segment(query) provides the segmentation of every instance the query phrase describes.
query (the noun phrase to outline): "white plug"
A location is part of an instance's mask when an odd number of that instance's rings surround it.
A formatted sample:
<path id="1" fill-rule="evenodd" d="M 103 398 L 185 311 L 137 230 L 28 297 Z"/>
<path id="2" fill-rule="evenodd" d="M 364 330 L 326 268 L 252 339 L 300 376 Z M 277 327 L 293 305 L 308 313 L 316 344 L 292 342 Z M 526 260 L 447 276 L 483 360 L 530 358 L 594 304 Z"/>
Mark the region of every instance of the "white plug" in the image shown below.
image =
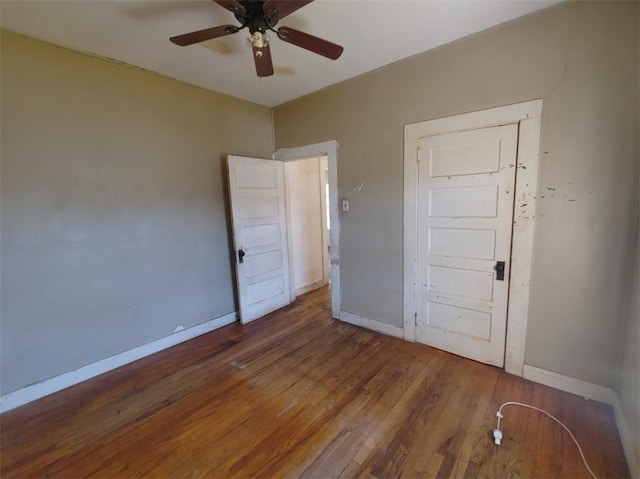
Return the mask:
<path id="1" fill-rule="evenodd" d="M 497 429 L 494 429 L 493 433 L 494 443 L 499 446 L 501 445 L 501 441 L 503 436 L 501 430 Z"/>

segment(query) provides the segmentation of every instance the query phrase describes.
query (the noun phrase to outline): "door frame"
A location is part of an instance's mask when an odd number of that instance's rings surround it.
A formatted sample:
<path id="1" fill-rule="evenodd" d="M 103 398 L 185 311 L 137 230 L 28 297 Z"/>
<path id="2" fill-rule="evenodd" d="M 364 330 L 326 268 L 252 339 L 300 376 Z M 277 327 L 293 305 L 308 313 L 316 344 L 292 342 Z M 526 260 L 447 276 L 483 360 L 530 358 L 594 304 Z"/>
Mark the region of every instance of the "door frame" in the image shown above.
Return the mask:
<path id="1" fill-rule="evenodd" d="M 272 159 L 285 162 L 327 156 L 329 192 L 329 216 L 331 228 L 330 233 L 330 255 L 331 303 L 332 317 L 339 318 L 341 300 L 339 247 L 340 229 L 338 206 L 337 167 L 337 157 L 338 143 L 334 140 L 298 147 L 277 149 Z"/>
<path id="2" fill-rule="evenodd" d="M 506 324 L 507 329 L 505 347 L 505 371 L 522 377 L 524 366 L 524 353 L 529 306 L 531 270 L 532 265 L 540 143 L 542 99 L 405 125 L 404 130 L 404 200 L 403 311 L 404 339 L 415 343 L 417 304 L 417 284 L 418 164 L 416 155 L 419 139 L 423 137 L 510 124 L 518 124 L 517 160 L 512 228 L 511 269 Z"/>

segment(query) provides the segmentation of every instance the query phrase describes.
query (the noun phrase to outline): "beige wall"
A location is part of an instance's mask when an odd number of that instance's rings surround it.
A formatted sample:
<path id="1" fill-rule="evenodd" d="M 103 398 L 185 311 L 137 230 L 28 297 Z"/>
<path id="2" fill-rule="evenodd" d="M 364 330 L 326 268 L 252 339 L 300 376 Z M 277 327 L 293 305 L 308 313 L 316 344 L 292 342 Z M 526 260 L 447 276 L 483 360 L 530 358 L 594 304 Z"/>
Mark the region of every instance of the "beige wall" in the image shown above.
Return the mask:
<path id="1" fill-rule="evenodd" d="M 341 214 L 341 265 L 342 309 L 375 320 L 402 327 L 402 268 L 403 128 L 405 124 L 539 98 L 543 99 L 541 158 L 530 313 L 525 363 L 605 386 L 614 386 L 621 312 L 620 295 L 628 275 L 634 205 L 637 194 L 638 146 L 638 4 L 634 2 L 573 2 L 551 8 L 386 67 L 276 108 L 275 115 L 276 148 L 292 147 L 334 139 L 338 141 L 338 197 L 350 199 L 350 212 Z"/>
<path id="2" fill-rule="evenodd" d="M 267 157 L 273 151 L 271 113 L 268 109 L 185 85 L 140 71 L 8 33 L 2 33 L 1 68 L 1 180 L 2 334 L 1 353 L 3 394 L 174 333 L 177 326 L 189 327 L 235 311 L 221 156 L 228 153 Z"/>

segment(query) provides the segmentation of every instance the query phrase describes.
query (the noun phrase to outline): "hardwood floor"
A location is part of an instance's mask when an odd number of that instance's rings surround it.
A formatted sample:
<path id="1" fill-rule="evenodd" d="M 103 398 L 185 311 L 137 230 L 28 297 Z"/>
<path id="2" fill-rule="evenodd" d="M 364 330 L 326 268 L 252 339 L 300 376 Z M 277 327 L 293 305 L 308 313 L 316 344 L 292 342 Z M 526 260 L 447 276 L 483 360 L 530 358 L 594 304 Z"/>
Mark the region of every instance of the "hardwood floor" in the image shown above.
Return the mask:
<path id="1" fill-rule="evenodd" d="M 521 401 L 544 409 L 562 420 L 576 435 L 597 477 L 630 477 L 610 407 L 508 375 L 500 370 L 421 345 L 408 343 L 330 319 L 328 291 L 322 289 L 302 296 L 292 305 L 246 326 L 228 326 L 2 415 L 1 420 L 0 472 L 3 478 L 50 477 L 217 477 L 405 477 L 498 478 L 517 477 L 580 478 L 589 476 L 571 439 L 559 426 L 538 412 L 516 407 L 505 407 L 502 425 L 504 440 L 499 449 L 491 442 L 496 410 L 505 401 Z"/>

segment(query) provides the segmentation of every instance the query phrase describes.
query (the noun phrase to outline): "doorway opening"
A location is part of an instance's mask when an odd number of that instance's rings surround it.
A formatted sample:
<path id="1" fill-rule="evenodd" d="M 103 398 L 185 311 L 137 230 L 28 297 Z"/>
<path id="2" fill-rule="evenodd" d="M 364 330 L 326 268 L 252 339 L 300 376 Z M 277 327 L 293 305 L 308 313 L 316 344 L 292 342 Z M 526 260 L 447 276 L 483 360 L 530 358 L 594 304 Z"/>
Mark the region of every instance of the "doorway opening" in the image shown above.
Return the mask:
<path id="1" fill-rule="evenodd" d="M 327 180 L 328 158 L 324 156 L 289 161 L 284 163 L 284 170 L 289 248 L 289 260 L 291 272 L 291 297 L 295 297 L 329 284 L 329 251 L 330 245 L 329 241 L 328 194 L 329 189 Z"/>
<path id="2" fill-rule="evenodd" d="M 314 183 L 320 186 L 324 182 L 324 188 L 320 187 L 316 190 L 321 203 L 328 214 L 318 213 L 323 221 L 322 232 L 327 236 L 322 252 L 324 259 L 322 264 L 326 274 L 325 284 L 331 284 L 331 296 L 332 314 L 333 318 L 339 318 L 341 293 L 340 284 L 340 263 L 339 248 L 340 226 L 338 211 L 337 166 L 337 152 L 338 144 L 334 140 L 300 147 L 280 149 L 274 153 L 273 158 L 285 163 L 285 169 L 289 168 L 288 163 L 294 162 L 293 168 L 303 169 L 301 160 L 309 160 L 318 159 L 320 165 L 324 160 L 323 166 L 318 166 L 319 179 Z M 290 260 L 291 277 L 294 277 L 294 265 Z M 290 203 L 288 199 L 287 214 L 291 211 Z M 292 299 L 296 296 L 292 286 Z M 313 219 L 317 220 L 318 216 L 314 214 Z M 288 227 L 289 232 L 294 228 Z"/>

